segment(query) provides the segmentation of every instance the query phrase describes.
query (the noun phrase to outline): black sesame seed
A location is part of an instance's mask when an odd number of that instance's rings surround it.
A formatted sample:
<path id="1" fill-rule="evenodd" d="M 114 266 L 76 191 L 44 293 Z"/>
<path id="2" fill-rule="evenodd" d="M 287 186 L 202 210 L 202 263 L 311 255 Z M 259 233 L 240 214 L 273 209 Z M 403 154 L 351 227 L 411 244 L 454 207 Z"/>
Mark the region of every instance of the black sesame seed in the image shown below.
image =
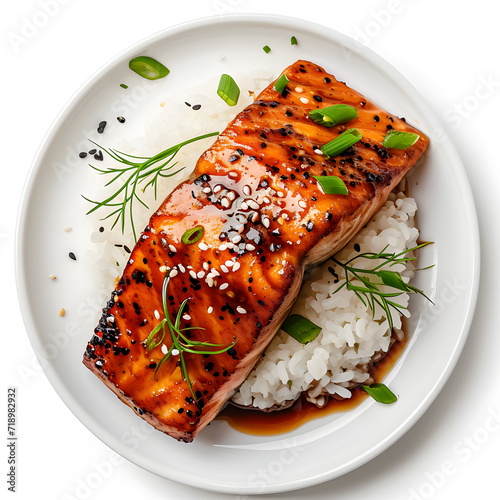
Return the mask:
<path id="1" fill-rule="evenodd" d="M 233 155 L 231 156 L 230 156 L 228 160 L 229 160 L 230 163 L 233 163 L 240 159 L 241 158 L 237 155 Z"/>
<path id="2" fill-rule="evenodd" d="M 378 115 L 375 115 L 373 118 L 375 122 L 379 122 L 380 119 Z"/>
<path id="3" fill-rule="evenodd" d="M 68 254 L 71 259 L 75 261 L 77 260 L 75 254 L 73 252 L 69 252 L 69 254 Z"/>
<path id="4" fill-rule="evenodd" d="M 85 158 L 87 155 L 87 153 L 85 152 L 80 152 L 79 155 L 80 158 Z"/>
<path id="5" fill-rule="evenodd" d="M 107 124 L 107 122 L 105 121 L 101 121 L 99 124 L 98 129 L 97 127 L 97 132 L 101 134 L 103 133 L 105 128 Z"/>
<path id="6" fill-rule="evenodd" d="M 314 94 L 313 99 L 318 102 L 322 102 L 322 100 L 321 96 L 317 95 L 315 95 Z"/>
<path id="7" fill-rule="evenodd" d="M 99 227 L 99 232 L 102 232 L 100 233 L 104 232 L 104 227 L 100 226 L 102 227 Z"/>
<path id="8" fill-rule="evenodd" d="M 193 110 L 197 110 L 201 109 L 201 104 L 197 104 L 193 106 L 192 107 Z"/>
<path id="9" fill-rule="evenodd" d="M 325 83 L 331 83 L 331 79 L 329 77 L 325 77 L 324 80 Z"/>
<path id="10" fill-rule="evenodd" d="M 306 226 L 306 230 L 309 232 L 313 231 L 314 225 L 313 221 L 309 221 Z"/>
<path id="11" fill-rule="evenodd" d="M 117 119 L 119 123 L 125 123 L 126 120 L 125 119 L 123 116 L 118 116 Z"/>
<path id="12" fill-rule="evenodd" d="M 360 245 L 357 243 L 355 243 L 354 246 L 354 250 L 357 252 L 361 251 L 360 250 Z"/>
<path id="13" fill-rule="evenodd" d="M 151 363 L 147 366 L 151 369 L 152 369 L 156 368 L 157 364 L 158 363 L 155 362 Z"/>
<path id="14" fill-rule="evenodd" d="M 88 153 L 91 155 L 95 154 L 97 151 L 97 149 L 91 149 Z"/>
<path id="15" fill-rule="evenodd" d="M 350 181 L 350 186 L 352 187 L 356 187 L 356 182 L 354 181 Z"/>
<path id="16" fill-rule="evenodd" d="M 103 159 L 103 155 L 102 151 L 99 151 L 98 153 L 94 155 L 94 159 L 100 161 L 104 160 Z"/>
<path id="17" fill-rule="evenodd" d="M 285 113 L 285 115 L 289 117 L 293 116 L 293 113 L 291 111 L 287 110 Z"/>
<path id="18" fill-rule="evenodd" d="M 267 144 L 263 142 L 262 144 L 261 142 L 261 148 L 266 148 L 267 146 Z"/>
<path id="19" fill-rule="evenodd" d="M 182 414 L 184 412 L 184 408 L 179 408 L 177 411 L 178 414 Z"/>

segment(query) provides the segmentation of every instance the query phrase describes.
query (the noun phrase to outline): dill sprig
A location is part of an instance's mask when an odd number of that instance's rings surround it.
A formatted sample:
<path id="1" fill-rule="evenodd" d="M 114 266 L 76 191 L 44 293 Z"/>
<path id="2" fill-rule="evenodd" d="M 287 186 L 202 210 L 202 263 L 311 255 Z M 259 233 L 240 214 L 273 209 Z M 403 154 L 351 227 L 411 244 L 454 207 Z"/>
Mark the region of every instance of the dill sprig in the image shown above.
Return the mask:
<path id="1" fill-rule="evenodd" d="M 87 216 L 100 208 L 106 207 L 112 210 L 103 220 L 115 216 L 111 229 L 113 229 L 120 220 L 122 233 L 124 233 L 126 219 L 128 214 L 135 240 L 137 240 L 136 231 L 133 218 L 133 205 L 135 200 L 148 209 L 150 209 L 140 196 L 140 192 L 144 193 L 149 186 L 153 186 L 155 199 L 157 195 L 157 185 L 160 177 L 164 178 L 171 177 L 183 170 L 183 167 L 171 172 L 178 162 L 170 164 L 182 147 L 196 141 L 218 135 L 218 132 L 212 132 L 184 141 L 161 152 L 152 157 L 133 156 L 114 149 L 106 149 L 94 142 L 90 141 L 113 159 L 124 166 L 110 167 L 103 169 L 89 165 L 101 175 L 112 175 L 111 179 L 104 186 L 108 186 L 116 181 L 121 180 L 122 184 L 115 192 L 102 201 L 95 201 L 83 196 L 83 198 L 95 206 L 87 212 Z M 138 186 L 149 179 L 143 186 Z"/>
<path id="2" fill-rule="evenodd" d="M 380 253 L 368 252 L 362 253 L 343 263 L 333 257 L 329 258 L 345 271 L 345 281 L 333 293 L 337 292 L 345 287 L 354 292 L 364 305 L 371 308 L 373 315 L 377 304 L 385 311 L 389 326 L 389 331 L 392 331 L 393 327 L 391 308 L 401 315 L 406 307 L 391 300 L 403 293 L 416 293 L 421 295 L 431 302 L 433 301 L 425 295 L 423 291 L 403 281 L 402 277 L 398 272 L 387 269 L 397 264 L 405 263 L 416 260 L 415 256 L 405 257 L 409 253 L 415 251 L 431 243 L 426 242 L 397 254 L 386 252 L 387 246 Z M 383 261 L 371 269 L 358 268 L 351 265 L 356 259 L 382 260 Z M 396 291 L 386 291 L 388 287 Z M 353 281 L 358 280 L 361 284 L 357 284 Z"/>
<path id="3" fill-rule="evenodd" d="M 144 342 L 145 347 L 150 351 L 162 344 L 168 329 L 172 343 L 167 352 L 157 364 L 155 371 L 155 378 L 163 363 L 172 357 L 178 355 L 182 376 L 186 381 L 195 402 L 197 402 L 197 398 L 193 389 L 184 357 L 184 353 L 205 355 L 220 354 L 226 352 L 236 344 L 236 340 L 230 345 L 219 350 L 203 349 L 206 348 L 216 348 L 225 345 L 189 339 L 184 333 L 188 330 L 205 330 L 201 327 L 192 327 L 180 328 L 180 325 L 183 312 L 189 299 L 185 299 L 180 306 L 176 315 L 174 322 L 171 320 L 167 305 L 167 290 L 170 279 L 168 270 L 163 281 L 162 294 L 162 300 L 164 317 L 152 331 Z"/>

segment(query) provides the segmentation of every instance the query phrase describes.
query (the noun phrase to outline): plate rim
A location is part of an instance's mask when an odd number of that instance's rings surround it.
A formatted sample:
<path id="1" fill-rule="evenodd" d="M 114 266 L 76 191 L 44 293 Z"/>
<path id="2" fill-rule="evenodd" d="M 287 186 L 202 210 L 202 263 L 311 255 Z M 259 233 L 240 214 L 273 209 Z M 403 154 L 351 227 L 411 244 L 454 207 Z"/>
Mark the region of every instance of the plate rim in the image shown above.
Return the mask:
<path id="1" fill-rule="evenodd" d="M 137 41 L 115 55 L 88 77 L 73 94 L 56 116 L 43 138 L 34 157 L 24 183 L 17 214 L 14 253 L 17 296 L 26 332 L 37 359 L 37 326 L 24 291 L 27 276 L 22 266 L 23 258 L 24 224 L 27 214 L 29 196 L 34 187 L 34 178 L 41 165 L 41 161 L 54 138 L 57 131 L 88 90 L 105 73 L 131 53 L 145 48 L 177 33 L 188 32 L 216 24 L 241 23 L 275 23 L 292 28 L 296 26 L 325 36 L 341 46 L 347 47 L 359 46 L 359 52 L 393 81 L 410 96 L 411 100 L 421 108 L 430 122 L 437 128 L 442 126 L 440 122 L 416 88 L 391 64 L 368 47 L 360 44 L 348 36 L 322 24 L 289 16 L 251 13 L 203 17 L 180 23 L 159 31 Z M 285 483 L 279 482 L 268 485 L 264 491 L 258 491 L 248 484 L 235 486 L 218 483 L 201 483 L 191 476 L 188 481 L 166 476 L 159 469 L 155 470 L 131 457 L 131 450 L 122 447 L 119 440 L 107 434 L 106 440 L 102 437 L 97 424 L 86 412 L 77 412 L 82 406 L 74 396 L 63 387 L 50 363 L 42 363 L 42 368 L 51 385 L 66 406 L 89 431 L 107 446 L 140 467 L 167 479 L 213 492 L 249 494 L 286 492 L 316 485 L 343 475 L 363 465 L 383 452 L 403 436 L 421 418 L 441 392 L 457 364 L 470 332 L 478 296 L 480 276 L 480 238 L 476 207 L 471 188 L 464 165 L 453 143 L 449 140 L 440 144 L 459 167 L 457 177 L 466 196 L 464 203 L 470 208 L 467 212 L 472 238 L 471 287 L 468 293 L 467 308 L 464 321 L 454 350 L 449 356 L 440 376 L 427 396 L 397 428 L 360 457 L 334 470 L 330 470 L 317 475 Z"/>

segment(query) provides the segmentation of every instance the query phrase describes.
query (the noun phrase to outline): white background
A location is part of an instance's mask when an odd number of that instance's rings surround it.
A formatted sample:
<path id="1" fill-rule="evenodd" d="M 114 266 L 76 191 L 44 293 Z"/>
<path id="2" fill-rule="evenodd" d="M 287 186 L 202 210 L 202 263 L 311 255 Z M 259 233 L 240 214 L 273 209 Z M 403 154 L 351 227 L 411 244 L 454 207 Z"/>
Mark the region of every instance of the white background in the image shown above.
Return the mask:
<path id="1" fill-rule="evenodd" d="M 500 198 L 496 189 L 500 182 L 498 159 L 493 158 L 493 145 L 499 135 L 500 71 L 498 60 L 500 37 L 496 19 L 487 0 L 470 2 L 419 0 L 410 1 L 396 0 L 319 1 L 310 4 L 293 0 L 282 2 L 238 0 L 187 0 L 178 3 L 165 0 L 24 0 L 0 4 L 1 42 L 1 140 L 3 155 L 0 206 L 0 261 L 2 265 L 0 297 L 4 344 L 1 363 L 3 392 L 1 436 L 6 436 L 7 386 L 18 387 L 18 473 L 16 494 L 8 493 L 6 477 L 8 448 L 1 446 L 2 492 L 21 499 L 109 499 L 146 497 L 150 499 L 217 499 L 225 495 L 202 492 L 155 476 L 120 458 L 90 433 L 64 405 L 37 364 L 23 324 L 15 290 L 14 264 L 16 220 L 23 184 L 39 144 L 60 110 L 84 81 L 118 53 L 143 38 L 172 25 L 202 17 L 235 13 L 274 13 L 307 19 L 330 27 L 365 44 L 393 65 L 413 84 L 439 116 L 465 164 L 477 206 L 480 229 L 482 269 L 478 305 L 465 350 L 449 382 L 422 419 L 393 446 L 368 464 L 334 481 L 304 490 L 264 498 L 325 498 L 392 500 L 498 498 L 498 465 L 500 461 L 500 363 L 498 265 Z M 440 217 L 455 217 L 444 208 Z"/>

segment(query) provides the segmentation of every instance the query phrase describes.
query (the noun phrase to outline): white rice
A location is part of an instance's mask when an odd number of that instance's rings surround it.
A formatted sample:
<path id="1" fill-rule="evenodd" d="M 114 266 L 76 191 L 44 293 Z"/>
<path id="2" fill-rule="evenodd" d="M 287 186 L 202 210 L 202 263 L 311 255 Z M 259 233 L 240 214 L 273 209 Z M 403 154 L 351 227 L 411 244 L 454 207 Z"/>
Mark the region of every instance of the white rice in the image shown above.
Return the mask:
<path id="1" fill-rule="evenodd" d="M 329 395 L 339 398 L 351 398 L 351 389 L 361 383 L 373 383 L 369 372 L 370 362 L 387 352 L 391 345 L 391 336 L 384 310 L 379 308 L 373 312 L 352 292 L 344 288 L 333 294 L 344 281 L 342 268 L 331 261 L 327 261 L 322 265 L 316 268 L 304 283 L 291 314 L 301 314 L 323 329 L 317 338 L 304 346 L 281 329 L 275 337 L 259 362 L 233 397 L 236 404 L 264 409 L 284 405 L 299 398 L 304 392 L 308 401 L 321 407 L 327 403 Z M 400 193 L 391 194 L 387 202 L 366 226 L 336 257 L 342 263 L 362 252 L 378 252 L 383 250 L 398 253 L 416 246 L 419 234 L 414 219 L 417 208 L 415 200 Z M 391 270 L 400 272 L 406 282 L 410 280 L 414 270 L 412 263 L 406 265 L 391 266 Z M 397 313 L 391 316 L 394 327 L 402 337 L 402 321 Z M 355 267 L 365 268 L 374 266 L 374 261 L 358 259 Z M 409 297 L 406 292 L 395 300 L 403 307 L 407 306 Z M 332 267 L 341 279 L 337 283 L 327 267 Z M 353 249 L 356 243 L 360 246 L 359 252 Z"/>
<path id="2" fill-rule="evenodd" d="M 333 294 L 342 282 L 334 283 L 334 278 L 328 270 L 329 265 L 342 277 L 341 269 L 329 261 L 314 270 L 304 285 L 291 313 L 303 315 L 322 328 L 318 337 L 305 346 L 280 330 L 255 368 L 233 397 L 234 403 L 266 409 L 286 404 L 297 399 L 304 393 L 309 401 L 319 406 L 326 404 L 328 397 L 351 398 L 351 388 L 360 383 L 370 383 L 369 363 L 387 351 L 392 343 L 387 321 L 382 310 L 371 311 L 351 292 L 345 289 Z M 159 115 L 146 125 L 142 136 L 106 146 L 137 156 L 152 156 L 165 149 L 184 140 L 213 131 L 221 131 L 236 114 L 253 100 L 252 91 L 256 94 L 273 79 L 273 74 L 240 76 L 237 81 L 242 90 L 237 107 L 228 107 L 216 94 L 217 81 L 207 82 L 208 93 L 185 96 L 173 96 L 159 104 Z M 418 236 L 414 218 L 417 207 L 414 199 L 394 193 L 373 219 L 336 257 L 342 262 L 356 255 L 354 244 L 359 244 L 361 252 L 377 252 L 387 247 L 388 252 L 401 252 L 416 245 Z M 98 278 L 97 286 L 111 290 L 114 280 L 121 274 L 129 256 L 124 246 L 133 249 L 134 237 L 128 222 L 122 235 L 119 224 L 111 231 L 112 219 L 100 220 L 107 213 L 101 209 L 90 216 L 95 230 L 90 237 L 93 248 L 86 257 L 86 263 L 94 269 Z M 215 140 L 209 139 L 184 147 L 177 156 L 175 169 L 184 167 L 181 173 L 159 180 L 158 201 L 151 188 L 141 196 L 150 209 L 136 203 L 134 214 L 135 227 L 138 234 L 147 223 L 153 212 L 170 191 L 190 175 L 200 154 Z M 115 183 L 107 191 L 103 189 L 104 179 L 96 174 L 95 192 L 83 193 L 92 199 L 100 200 L 119 186 Z M 392 267 L 409 280 L 414 272 L 411 263 L 407 269 L 402 265 Z M 401 306 L 407 306 L 409 296 L 403 293 L 398 299 Z M 195 111 L 185 105 L 186 99 L 192 104 L 201 104 L 201 110 Z M 401 329 L 401 319 L 395 314 L 393 320 L 395 329 Z M 99 167 L 114 166 L 113 162 L 106 157 Z M 360 267 L 367 263 L 360 260 L 356 263 Z"/>

